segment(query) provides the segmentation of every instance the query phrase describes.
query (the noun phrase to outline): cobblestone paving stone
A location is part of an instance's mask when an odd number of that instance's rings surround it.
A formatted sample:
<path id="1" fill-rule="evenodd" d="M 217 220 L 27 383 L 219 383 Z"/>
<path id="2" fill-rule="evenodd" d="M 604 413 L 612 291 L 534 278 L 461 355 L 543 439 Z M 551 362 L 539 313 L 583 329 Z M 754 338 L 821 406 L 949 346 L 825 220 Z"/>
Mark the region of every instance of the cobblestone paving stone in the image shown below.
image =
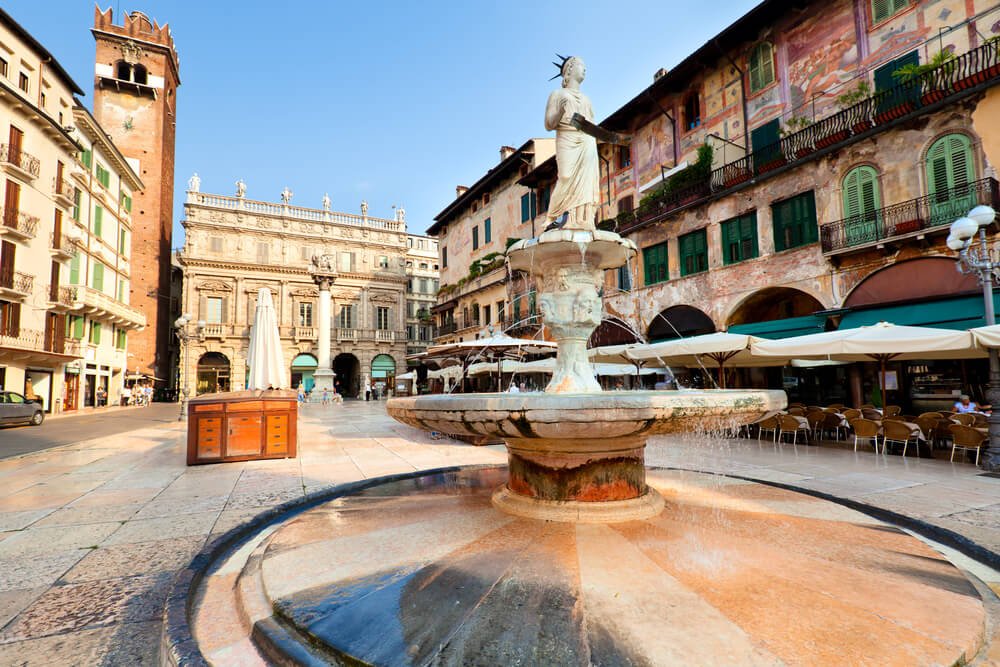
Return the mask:
<path id="1" fill-rule="evenodd" d="M 366 477 L 455 465 L 506 462 L 503 447 L 473 447 L 448 440 L 432 440 L 429 435 L 391 421 L 384 412 L 384 403 L 349 402 L 340 406 L 305 405 L 301 410 L 298 459 L 191 467 L 184 466 L 182 425 L 161 425 L 0 461 L 0 665 L 156 665 L 162 603 L 171 578 L 202 547 L 210 534 L 224 532 L 274 505 Z M 779 447 L 755 442 L 661 437 L 650 440 L 649 464 L 729 473 L 826 491 L 920 518 L 961 533 L 992 550 L 1000 550 L 1000 479 L 982 477 L 971 464 L 877 456 L 840 447 Z M 3 432 L 16 438 L 16 429 Z"/>

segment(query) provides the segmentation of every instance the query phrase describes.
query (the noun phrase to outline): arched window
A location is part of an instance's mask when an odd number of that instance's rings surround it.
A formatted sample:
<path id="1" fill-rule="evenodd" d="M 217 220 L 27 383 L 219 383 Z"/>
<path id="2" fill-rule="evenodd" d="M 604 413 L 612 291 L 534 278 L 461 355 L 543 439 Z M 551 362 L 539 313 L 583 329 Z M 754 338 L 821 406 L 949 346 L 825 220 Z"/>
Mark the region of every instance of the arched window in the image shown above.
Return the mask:
<path id="1" fill-rule="evenodd" d="M 133 81 L 138 84 L 147 85 L 148 77 L 147 69 L 142 64 L 137 64 L 133 66 Z"/>
<path id="2" fill-rule="evenodd" d="M 758 92 L 776 80 L 772 45 L 768 42 L 761 42 L 753 48 L 750 54 L 748 71 L 751 93 Z"/>
<path id="3" fill-rule="evenodd" d="M 700 106 L 697 91 L 692 91 L 685 97 L 684 104 L 684 125 L 687 130 L 692 130 L 700 126 L 701 122 L 700 111 Z"/>
<path id="4" fill-rule="evenodd" d="M 874 241 L 878 239 L 878 211 L 881 207 L 877 173 L 873 167 L 863 165 L 850 170 L 843 180 L 843 210 L 845 221 L 844 233 L 848 244 L 853 245 Z"/>
<path id="5" fill-rule="evenodd" d="M 117 79 L 125 81 L 131 81 L 131 65 L 123 60 L 121 60 L 116 63 L 115 70 Z"/>
<path id="6" fill-rule="evenodd" d="M 968 186 L 975 180 L 971 142 L 965 134 L 955 133 L 941 137 L 933 143 L 928 151 L 926 162 L 928 193 L 931 198 L 931 225 L 944 224 L 964 215 L 976 204 L 975 191 Z"/>

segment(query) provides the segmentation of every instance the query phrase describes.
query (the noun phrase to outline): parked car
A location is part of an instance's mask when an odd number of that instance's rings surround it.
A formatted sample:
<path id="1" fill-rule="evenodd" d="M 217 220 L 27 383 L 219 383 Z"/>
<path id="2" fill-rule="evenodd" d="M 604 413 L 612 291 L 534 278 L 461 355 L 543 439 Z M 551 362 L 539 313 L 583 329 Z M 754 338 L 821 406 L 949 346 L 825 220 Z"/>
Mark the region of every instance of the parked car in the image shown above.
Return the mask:
<path id="1" fill-rule="evenodd" d="M 0 391 L 0 424 L 27 423 L 34 425 L 41 425 L 44 419 L 44 412 L 43 407 L 40 403 L 28 400 L 21 394 L 11 391 Z"/>

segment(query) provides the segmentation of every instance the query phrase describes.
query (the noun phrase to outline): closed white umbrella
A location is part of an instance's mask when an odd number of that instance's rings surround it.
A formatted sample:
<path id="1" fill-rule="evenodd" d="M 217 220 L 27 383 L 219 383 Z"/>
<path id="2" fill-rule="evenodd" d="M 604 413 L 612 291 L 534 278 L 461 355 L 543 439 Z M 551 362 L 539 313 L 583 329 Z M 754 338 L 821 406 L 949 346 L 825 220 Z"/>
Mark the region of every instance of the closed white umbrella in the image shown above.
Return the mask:
<path id="1" fill-rule="evenodd" d="M 974 328 L 969 330 L 977 344 L 983 348 L 1000 348 L 1000 325 L 991 325 L 987 326 Z"/>
<path id="2" fill-rule="evenodd" d="M 280 341 L 277 317 L 269 288 L 261 288 L 258 293 L 258 298 L 254 321 L 250 333 L 248 364 L 249 368 L 248 389 L 288 388 L 288 381 Z"/>

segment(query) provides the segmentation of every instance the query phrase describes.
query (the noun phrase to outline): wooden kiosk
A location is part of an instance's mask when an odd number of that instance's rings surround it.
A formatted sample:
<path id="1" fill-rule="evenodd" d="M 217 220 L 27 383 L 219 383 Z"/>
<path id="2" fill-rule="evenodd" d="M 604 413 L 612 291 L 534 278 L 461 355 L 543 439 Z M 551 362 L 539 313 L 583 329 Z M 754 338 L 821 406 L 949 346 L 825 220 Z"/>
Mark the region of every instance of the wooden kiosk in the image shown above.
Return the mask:
<path id="1" fill-rule="evenodd" d="M 187 465 L 295 457 L 297 441 L 297 397 L 295 392 L 285 390 L 253 391 L 244 391 L 206 394 L 190 399 L 188 406 L 188 432 Z"/>

